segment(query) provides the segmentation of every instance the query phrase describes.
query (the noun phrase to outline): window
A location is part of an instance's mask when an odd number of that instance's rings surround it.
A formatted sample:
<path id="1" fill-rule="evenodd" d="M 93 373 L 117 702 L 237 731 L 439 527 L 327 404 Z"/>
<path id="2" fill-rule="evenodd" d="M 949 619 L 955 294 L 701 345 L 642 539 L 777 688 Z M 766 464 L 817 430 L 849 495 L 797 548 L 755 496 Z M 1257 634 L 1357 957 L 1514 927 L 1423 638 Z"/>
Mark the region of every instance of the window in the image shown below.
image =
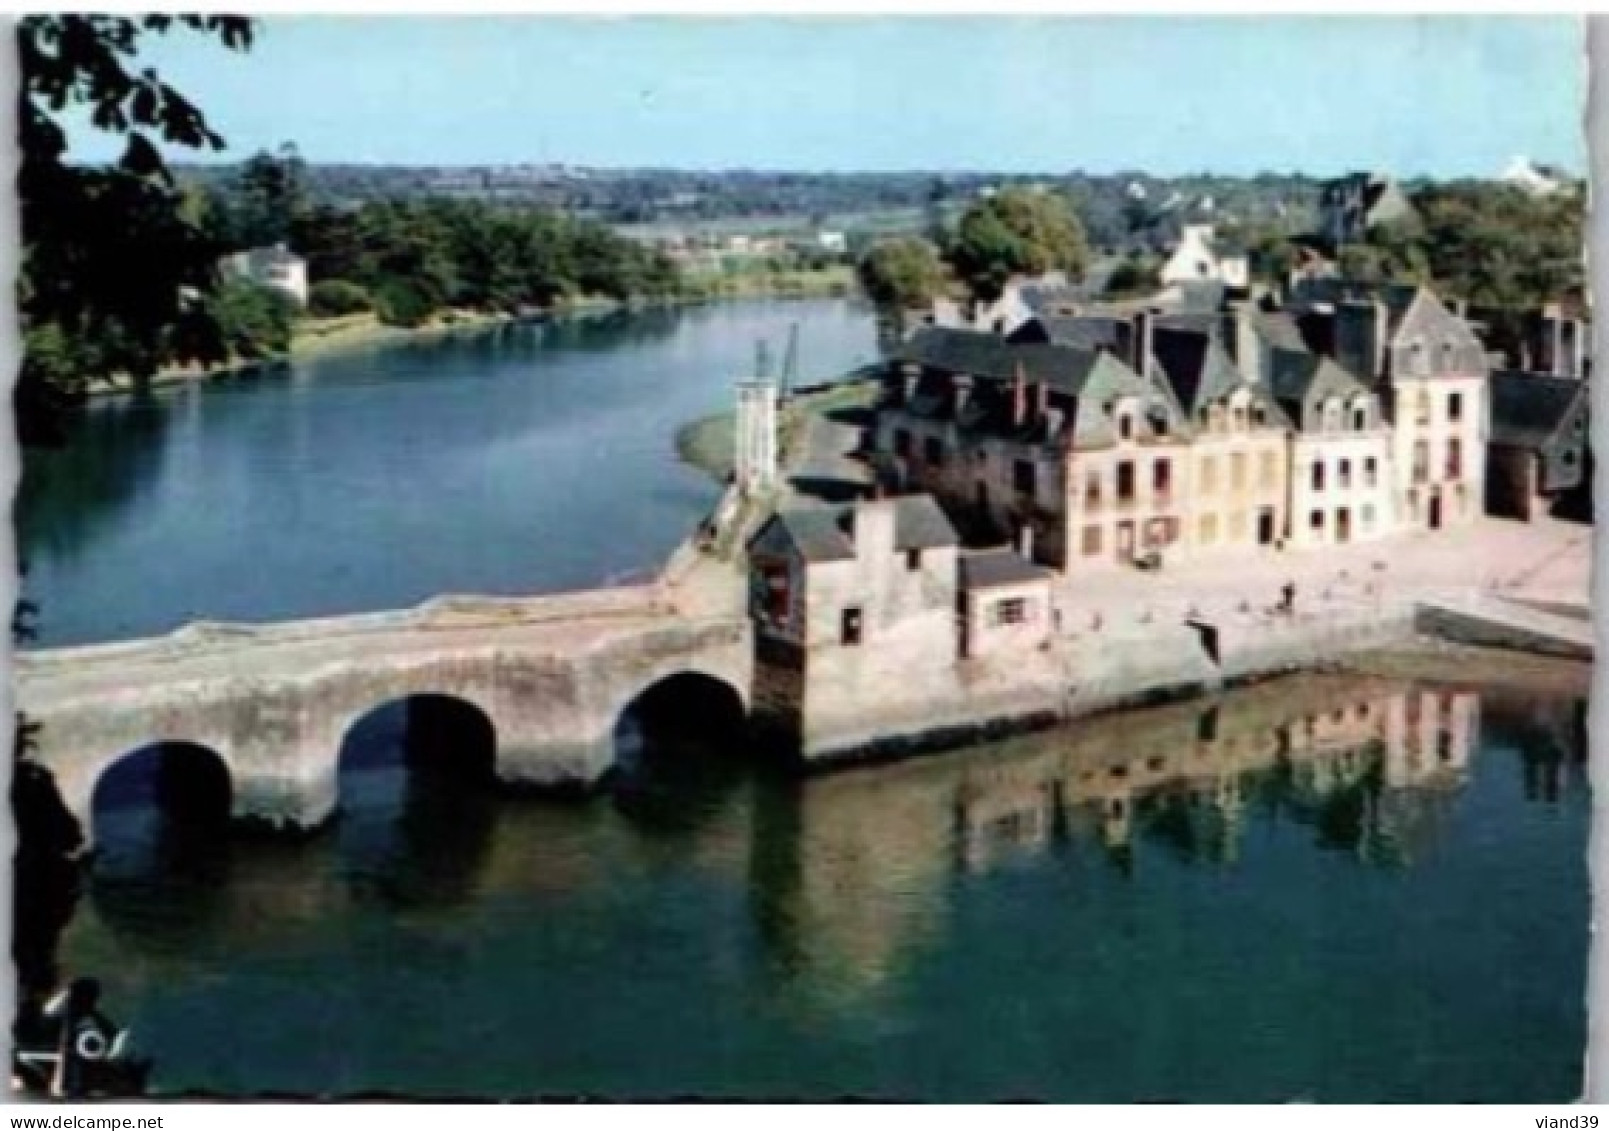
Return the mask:
<path id="1" fill-rule="evenodd" d="M 1266 409 L 1262 404 L 1258 403 L 1253 405 L 1251 412 L 1251 419 L 1254 426 L 1261 427 L 1267 423 L 1268 419 Z"/>
<path id="2" fill-rule="evenodd" d="M 858 607 L 849 607 L 842 610 L 840 641 L 842 645 L 848 646 L 860 645 L 862 638 L 862 609 Z"/>
<path id="3" fill-rule="evenodd" d="M 1378 465 L 1376 457 L 1367 457 L 1364 464 L 1364 474 L 1365 486 L 1372 488 L 1378 486 Z"/>
<path id="4" fill-rule="evenodd" d="M 1261 487 L 1265 489 L 1272 489 L 1276 487 L 1278 482 L 1278 454 L 1272 451 L 1266 451 L 1260 454 L 1259 478 Z"/>
<path id="5" fill-rule="evenodd" d="M 1208 513 L 1201 516 L 1199 520 L 1199 537 L 1202 545 L 1212 545 L 1217 541 L 1218 522 L 1216 514 Z"/>
<path id="6" fill-rule="evenodd" d="M 944 463 L 944 447 L 942 441 L 936 438 L 927 438 L 924 442 L 924 461 L 934 467 L 942 467 Z"/>
<path id="7" fill-rule="evenodd" d="M 1101 476 L 1099 472 L 1091 471 L 1086 475 L 1085 486 L 1085 506 L 1091 508 L 1099 507 L 1101 499 Z"/>
<path id="8" fill-rule="evenodd" d="M 905 551 L 907 570 L 913 572 L 921 569 L 922 555 L 920 548 L 913 548 Z"/>
<path id="9" fill-rule="evenodd" d="M 1315 461 L 1311 466 L 1311 489 L 1315 492 L 1322 492 L 1325 488 L 1324 465 L 1322 461 Z"/>
<path id="10" fill-rule="evenodd" d="M 896 456 L 903 458 L 908 458 L 912 449 L 912 435 L 907 429 L 897 429 L 893 435 L 893 449 Z"/>
<path id="11" fill-rule="evenodd" d="M 1369 531 L 1373 529 L 1375 520 L 1375 511 L 1373 505 L 1369 504 L 1364 504 L 1361 509 L 1361 523 L 1362 527 L 1365 531 Z"/>
<path id="12" fill-rule="evenodd" d="M 1231 491 L 1236 492 L 1242 491 L 1246 488 L 1247 466 L 1247 458 L 1245 453 L 1238 452 L 1231 454 L 1230 465 Z"/>
<path id="13" fill-rule="evenodd" d="M 1315 531 L 1322 531 L 1325 525 L 1324 518 L 1324 512 L 1321 510 L 1313 510 L 1310 515 L 1310 527 Z"/>
<path id="14" fill-rule="evenodd" d="M 1415 399 L 1415 423 L 1422 426 L 1431 424 L 1431 403 L 1429 394 L 1425 391 L 1420 391 Z"/>
<path id="15" fill-rule="evenodd" d="M 1347 459 L 1341 459 L 1338 464 L 1338 487 L 1342 490 L 1347 490 L 1351 488 L 1351 461 Z"/>
<path id="16" fill-rule="evenodd" d="M 774 623 L 781 624 L 788 620 L 790 608 L 790 580 L 788 566 L 781 564 L 766 563 L 760 566 L 763 612 L 765 617 Z"/>
<path id="17" fill-rule="evenodd" d="M 1211 406 L 1209 415 L 1210 423 L 1210 431 L 1217 432 L 1224 430 L 1224 410 L 1222 406 L 1216 404 Z"/>
<path id="18" fill-rule="evenodd" d="M 1102 528 L 1098 526 L 1085 526 L 1082 533 L 1082 551 L 1084 556 L 1089 557 L 1097 556 L 1101 553 L 1102 539 Z"/>
<path id="19" fill-rule="evenodd" d="M 1246 411 L 1244 407 L 1236 405 L 1232 411 L 1232 427 L 1236 432 L 1244 431 L 1246 427 Z"/>
<path id="20" fill-rule="evenodd" d="M 1133 418 L 1130 412 L 1124 411 L 1119 414 L 1118 421 L 1119 437 L 1125 441 L 1133 438 Z"/>
<path id="21" fill-rule="evenodd" d="M 1368 411 L 1366 406 L 1358 405 L 1353 408 L 1352 417 L 1352 425 L 1353 431 L 1361 432 L 1368 430 Z"/>
<path id="22" fill-rule="evenodd" d="M 1018 493 L 1032 497 L 1035 493 L 1036 485 L 1036 469 L 1033 462 L 1026 460 L 1015 460 L 1013 466 L 1013 487 Z"/>
<path id="23" fill-rule="evenodd" d="M 998 626 L 1022 624 L 1028 622 L 1028 605 L 1026 599 L 1018 597 L 999 600 L 993 605 L 993 623 Z"/>
<path id="24" fill-rule="evenodd" d="M 1423 483 L 1428 480 L 1429 452 L 1428 440 L 1415 440 L 1413 451 L 1413 483 Z"/>
<path id="25" fill-rule="evenodd" d="M 1135 496 L 1135 464 L 1131 461 L 1121 461 L 1117 467 L 1117 495 L 1120 502 L 1132 502 Z"/>
<path id="26" fill-rule="evenodd" d="M 1462 421 L 1462 410 L 1463 398 L 1461 393 L 1454 392 L 1449 394 L 1447 404 L 1448 421 L 1456 423 Z"/>
<path id="27" fill-rule="evenodd" d="M 1323 431 L 1328 432 L 1341 432 L 1342 414 L 1342 407 L 1338 399 L 1330 398 L 1323 405 Z"/>
<path id="28" fill-rule="evenodd" d="M 1159 459 L 1153 463 L 1153 493 L 1158 499 L 1167 500 L 1170 494 L 1171 484 L 1171 465 L 1168 459 Z"/>
<path id="29" fill-rule="evenodd" d="M 1200 489 L 1202 494 L 1212 494 L 1216 489 L 1216 480 L 1217 462 L 1215 457 L 1208 456 L 1202 459 L 1200 465 Z"/>
<path id="30" fill-rule="evenodd" d="M 1447 479 L 1456 481 L 1462 477 L 1461 444 L 1460 440 L 1455 437 L 1448 440 L 1446 469 Z"/>

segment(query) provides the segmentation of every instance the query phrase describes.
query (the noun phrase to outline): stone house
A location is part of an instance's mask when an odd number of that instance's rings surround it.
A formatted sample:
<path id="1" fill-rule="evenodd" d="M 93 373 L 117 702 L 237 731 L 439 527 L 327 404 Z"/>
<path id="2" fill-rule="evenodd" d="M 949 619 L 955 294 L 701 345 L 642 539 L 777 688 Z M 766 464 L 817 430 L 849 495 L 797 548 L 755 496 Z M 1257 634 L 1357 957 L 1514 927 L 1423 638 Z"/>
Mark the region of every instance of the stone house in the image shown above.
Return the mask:
<path id="1" fill-rule="evenodd" d="M 1191 428 L 1192 491 L 1185 537 L 1194 552 L 1276 546 L 1284 542 L 1288 519 L 1288 472 L 1291 423 L 1264 385 L 1252 381 L 1236 367 L 1220 337 L 1208 333 L 1161 328 L 1153 334 L 1152 351 L 1154 365 L 1173 392 Z"/>
<path id="2" fill-rule="evenodd" d="M 1066 570 L 1133 561 L 1153 551 L 1169 556 L 1180 550 L 1189 494 L 1186 423 L 1175 399 L 1162 382 L 1142 375 L 1111 352 L 1040 343 L 1012 343 L 995 335 L 929 328 L 915 333 L 891 359 L 891 386 L 878 414 L 875 447 L 895 488 L 936 494 L 977 539 L 1010 537 L 1031 560 Z M 1143 356 L 1150 329 L 1138 333 Z"/>
<path id="3" fill-rule="evenodd" d="M 962 554 L 959 559 L 960 652 L 965 659 L 1017 654 L 1048 645 L 1057 628 L 1052 595 L 1053 575 L 1048 569 L 1034 564 L 1007 547 Z"/>
<path id="4" fill-rule="evenodd" d="M 1489 411 L 1488 358 L 1469 324 L 1424 287 L 1391 287 L 1375 298 L 1343 300 L 1334 309 L 1333 357 L 1345 368 L 1377 392 L 1392 426 L 1396 483 L 1395 515 L 1401 525 L 1431 530 L 1472 521 L 1482 513 Z"/>
<path id="5" fill-rule="evenodd" d="M 1588 477 L 1589 411 L 1588 384 L 1574 379 L 1505 370 L 1491 375 L 1491 432 L 1486 469 L 1486 504 L 1491 513 L 1528 521 L 1551 510 L 1568 495 L 1584 493 L 1591 485 Z"/>
<path id="6" fill-rule="evenodd" d="M 1287 544 L 1293 548 L 1307 548 L 1372 539 L 1392 532 L 1397 527 L 1393 507 L 1395 489 L 1393 436 L 1376 394 L 1331 359 L 1312 352 L 1276 351 L 1268 384 L 1271 395 L 1293 427 L 1288 460 L 1288 511 Z"/>
<path id="7" fill-rule="evenodd" d="M 809 752 L 857 745 L 864 737 L 917 730 L 953 694 L 959 647 L 957 627 L 959 537 L 932 498 L 912 496 L 836 506 L 819 505 L 781 511 L 770 518 L 750 540 L 751 610 L 756 632 L 755 714 L 758 722 Z"/>

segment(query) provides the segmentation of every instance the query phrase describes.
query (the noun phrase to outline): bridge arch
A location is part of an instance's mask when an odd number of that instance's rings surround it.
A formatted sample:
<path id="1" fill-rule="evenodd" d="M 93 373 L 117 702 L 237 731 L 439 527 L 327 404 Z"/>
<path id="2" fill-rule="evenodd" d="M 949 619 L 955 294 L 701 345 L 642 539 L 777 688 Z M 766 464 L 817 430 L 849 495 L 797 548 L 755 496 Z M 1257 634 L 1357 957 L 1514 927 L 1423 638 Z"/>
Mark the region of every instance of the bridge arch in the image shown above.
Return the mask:
<path id="1" fill-rule="evenodd" d="M 662 673 L 623 696 L 614 712 L 613 740 L 616 765 L 627 769 L 655 750 L 671 752 L 692 746 L 729 748 L 743 737 L 747 722 L 747 704 L 739 687 L 723 675 L 694 668 L 684 668 Z"/>
<path id="2" fill-rule="evenodd" d="M 95 776 L 88 801 L 88 839 L 98 848 L 97 870 L 139 870 L 175 854 L 206 853 L 225 838 L 233 807 L 235 783 L 234 769 L 216 748 L 189 740 L 157 740 L 129 750 L 108 760 Z"/>

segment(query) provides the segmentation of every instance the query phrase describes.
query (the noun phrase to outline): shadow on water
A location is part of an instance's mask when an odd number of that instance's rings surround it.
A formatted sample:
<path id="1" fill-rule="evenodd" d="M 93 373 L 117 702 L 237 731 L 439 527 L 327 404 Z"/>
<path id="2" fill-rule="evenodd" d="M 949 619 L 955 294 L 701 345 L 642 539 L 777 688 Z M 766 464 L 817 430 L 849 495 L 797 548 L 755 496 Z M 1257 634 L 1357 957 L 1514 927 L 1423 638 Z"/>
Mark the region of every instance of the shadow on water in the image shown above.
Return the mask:
<path id="1" fill-rule="evenodd" d="M 28 551 L 72 559 L 88 545 L 94 533 L 117 513 L 137 506 L 161 473 L 165 449 L 160 440 L 169 427 L 172 405 L 158 396 L 129 394 L 88 405 L 76 426 L 72 445 L 59 449 L 29 448 L 16 500 L 16 524 L 19 543 Z"/>
<path id="2" fill-rule="evenodd" d="M 448 696 L 421 695 L 387 704 L 367 714 L 353 726 L 342 746 L 338 775 L 339 810 L 334 838 L 342 869 L 359 893 L 399 907 L 453 905 L 471 898 L 491 847 L 499 810 L 495 776 L 496 736 L 493 724 L 478 707 Z"/>
<path id="3" fill-rule="evenodd" d="M 191 743 L 158 743 L 129 753 L 104 771 L 94 791 L 91 805 L 95 850 L 89 866 L 90 893 L 99 914 L 117 934 L 159 949 L 169 939 L 193 936 L 224 912 L 217 895 L 226 888 L 233 872 L 234 843 L 229 830 L 232 789 L 228 768 L 214 751 Z"/>
<path id="4" fill-rule="evenodd" d="M 637 696 L 621 713 L 614 732 L 615 767 L 609 782 L 614 807 L 645 835 L 670 838 L 693 835 L 706 825 L 743 781 L 756 770 L 756 759 L 747 747 L 743 705 L 737 693 L 724 682 L 694 673 L 683 673 L 660 680 Z"/>

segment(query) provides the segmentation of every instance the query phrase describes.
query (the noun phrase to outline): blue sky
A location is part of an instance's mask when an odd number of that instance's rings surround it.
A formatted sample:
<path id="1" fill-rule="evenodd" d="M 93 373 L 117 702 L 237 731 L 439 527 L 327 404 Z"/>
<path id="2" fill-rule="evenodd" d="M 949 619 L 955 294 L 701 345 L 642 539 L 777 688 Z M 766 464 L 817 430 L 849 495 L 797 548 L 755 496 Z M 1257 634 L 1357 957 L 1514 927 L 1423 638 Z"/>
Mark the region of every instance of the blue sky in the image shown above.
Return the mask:
<path id="1" fill-rule="evenodd" d="M 1579 22 L 1572 18 L 1121 18 L 967 17 L 786 18 L 324 17 L 265 17 L 256 46 L 243 57 L 188 34 L 174 34 L 146 57 L 204 108 L 237 157 L 290 140 L 312 160 L 425 164 L 556 162 L 584 165 L 794 169 L 1148 170 L 1155 173 L 1301 171 L 1319 174 L 1376 166 L 1403 175 L 1492 175 L 1518 153 L 1581 171 L 1585 163 L 1580 128 L 1583 75 Z M 108 153 L 85 130 L 74 137 L 85 157 Z"/>

